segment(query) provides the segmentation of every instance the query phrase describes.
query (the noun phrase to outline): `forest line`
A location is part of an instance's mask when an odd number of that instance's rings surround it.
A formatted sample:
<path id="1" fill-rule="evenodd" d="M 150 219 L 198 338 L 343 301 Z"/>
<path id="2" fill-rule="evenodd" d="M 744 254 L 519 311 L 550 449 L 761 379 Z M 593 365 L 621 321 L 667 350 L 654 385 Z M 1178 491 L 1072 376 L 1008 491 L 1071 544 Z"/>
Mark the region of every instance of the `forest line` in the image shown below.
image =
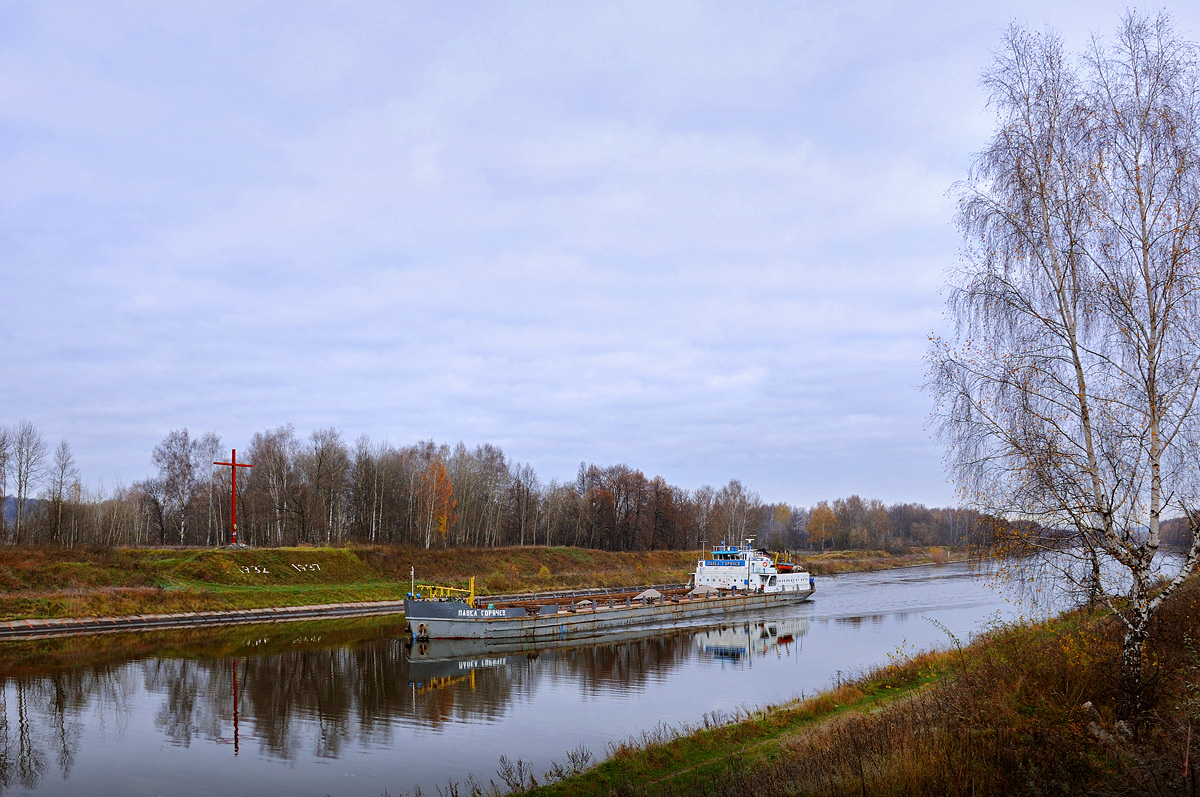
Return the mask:
<path id="1" fill-rule="evenodd" d="M 302 439 L 291 424 L 256 433 L 238 460 L 254 466 L 238 473 L 238 541 L 257 546 L 393 544 L 421 547 L 494 547 L 514 545 L 560 545 L 616 551 L 692 549 L 751 537 L 773 549 L 864 549 L 897 551 L 910 546 L 962 546 L 993 534 L 994 522 L 969 510 L 902 503 L 890 505 L 853 495 L 809 507 L 767 502 L 735 478 L 722 487 L 682 488 L 623 464 L 604 466 L 581 463 L 574 481 L 541 480 L 531 465 L 511 460 L 497 445 L 452 446 L 425 441 L 399 447 L 362 436 L 349 445 L 335 428 L 318 429 Z M 230 542 L 230 468 L 211 464 L 229 458 L 218 435 L 208 432 L 195 437 L 185 428 L 170 431 L 151 453 L 154 476 L 106 491 L 82 485 L 70 446 L 64 439 L 53 450 L 33 424 L 24 420 L 0 428 L 0 496 L 14 490 L 0 516 L 0 538 L 8 544 L 43 544 L 65 546 L 219 546 Z"/>

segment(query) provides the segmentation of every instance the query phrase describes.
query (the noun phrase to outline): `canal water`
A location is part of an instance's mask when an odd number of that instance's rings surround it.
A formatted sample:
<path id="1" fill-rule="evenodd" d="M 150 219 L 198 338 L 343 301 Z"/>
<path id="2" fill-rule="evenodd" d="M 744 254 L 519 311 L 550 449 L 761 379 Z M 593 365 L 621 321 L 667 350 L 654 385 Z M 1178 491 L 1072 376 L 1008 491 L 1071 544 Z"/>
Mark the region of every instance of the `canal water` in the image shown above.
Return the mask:
<path id="1" fill-rule="evenodd" d="M 401 795 L 420 787 L 427 795 L 451 781 L 503 782 L 496 772 L 500 757 L 526 762 L 538 776 L 580 747 L 601 759 L 612 744 L 663 726 L 679 727 L 820 691 L 901 655 L 954 644 L 998 622 L 1013 621 L 1030 612 L 962 564 L 818 577 L 818 592 L 811 602 L 780 610 L 618 636 L 574 647 L 507 650 L 435 642 L 407 649 L 395 618 L 97 636 L 0 644 L 0 794 L 73 795 Z"/>

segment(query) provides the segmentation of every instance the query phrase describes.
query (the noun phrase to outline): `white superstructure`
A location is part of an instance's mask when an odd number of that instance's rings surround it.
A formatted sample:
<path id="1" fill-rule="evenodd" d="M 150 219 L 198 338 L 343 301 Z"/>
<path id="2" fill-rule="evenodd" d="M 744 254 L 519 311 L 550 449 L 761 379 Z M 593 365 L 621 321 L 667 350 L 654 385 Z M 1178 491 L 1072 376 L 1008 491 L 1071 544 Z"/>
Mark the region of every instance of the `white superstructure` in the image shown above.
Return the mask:
<path id="1" fill-rule="evenodd" d="M 789 563 L 777 564 L 765 550 L 752 548 L 753 539 L 748 539 L 743 546 L 721 544 L 714 547 L 709 557 L 698 561 L 694 577 L 696 587 L 708 586 L 720 589 L 734 589 L 745 592 L 774 593 L 808 591 L 812 589 L 812 580 L 808 572 Z"/>

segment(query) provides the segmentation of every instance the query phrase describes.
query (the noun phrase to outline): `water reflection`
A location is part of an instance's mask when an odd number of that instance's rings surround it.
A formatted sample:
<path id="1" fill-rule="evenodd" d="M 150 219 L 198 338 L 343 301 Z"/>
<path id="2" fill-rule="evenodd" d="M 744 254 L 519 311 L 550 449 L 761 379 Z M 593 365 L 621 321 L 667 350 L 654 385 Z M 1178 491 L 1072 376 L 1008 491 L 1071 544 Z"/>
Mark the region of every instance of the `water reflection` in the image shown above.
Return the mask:
<path id="1" fill-rule="evenodd" d="M 876 664 L 903 642 L 919 646 L 943 633 L 920 618 L 931 616 L 960 633 L 1003 607 L 1003 600 L 968 588 L 958 572 L 947 570 L 944 582 L 910 573 L 861 575 L 828 584 L 821 601 L 717 624 L 622 631 L 594 642 L 531 646 L 439 641 L 408 648 L 394 620 L 204 630 L 0 644 L 0 792 L 127 794 L 136 770 L 140 791 L 180 793 L 265 793 L 396 794 L 420 784 L 427 792 L 450 779 L 493 772 L 500 754 L 546 763 L 581 744 L 602 756 L 607 743 L 664 722 L 694 721 L 707 711 L 774 702 L 828 686 L 835 673 Z"/>
<path id="2" fill-rule="evenodd" d="M 124 727 L 129 713 L 129 694 L 134 685 L 134 674 L 114 667 L 104 667 L 89 671 L 57 673 L 45 678 L 28 677 L 9 680 L 0 691 L 0 792 L 15 786 L 28 790 L 34 790 L 51 766 L 65 779 L 71 774 L 86 719 L 117 731 Z"/>
<path id="3" fill-rule="evenodd" d="M 48 675 L 23 674 L 6 678 L 0 691 L 0 791 L 16 786 L 34 791 L 50 770 L 69 780 L 85 724 L 92 724 L 122 738 L 134 712 L 152 708 L 153 726 L 162 742 L 181 749 L 202 743 L 228 747 L 231 756 L 239 756 L 243 738 L 254 740 L 258 757 L 289 763 L 308 758 L 339 759 L 350 749 L 391 747 L 401 726 L 437 729 L 449 723 L 499 723 L 516 694 L 535 692 L 543 681 L 566 679 L 597 695 L 615 687 L 627 692 L 641 690 L 662 679 L 694 654 L 718 658 L 735 649 L 738 657 L 764 655 L 775 647 L 791 645 L 808 630 L 808 621 L 783 619 L 691 628 L 626 631 L 594 644 L 501 647 L 469 642 L 408 646 L 402 638 L 374 639 L 336 648 L 300 648 L 286 652 L 216 659 L 152 658 L 67 669 Z M 242 648 L 251 651 L 281 639 L 261 637 L 265 633 L 287 636 L 287 626 L 251 631 Z M 299 638 L 288 642 L 321 642 Z"/>
<path id="4" fill-rule="evenodd" d="M 806 618 L 779 618 L 768 620 L 759 620 L 704 630 L 695 634 L 694 641 L 702 656 L 718 660 L 740 661 L 752 659 L 758 656 L 791 654 L 793 644 L 799 649 L 799 639 L 808 632 L 810 623 Z"/>

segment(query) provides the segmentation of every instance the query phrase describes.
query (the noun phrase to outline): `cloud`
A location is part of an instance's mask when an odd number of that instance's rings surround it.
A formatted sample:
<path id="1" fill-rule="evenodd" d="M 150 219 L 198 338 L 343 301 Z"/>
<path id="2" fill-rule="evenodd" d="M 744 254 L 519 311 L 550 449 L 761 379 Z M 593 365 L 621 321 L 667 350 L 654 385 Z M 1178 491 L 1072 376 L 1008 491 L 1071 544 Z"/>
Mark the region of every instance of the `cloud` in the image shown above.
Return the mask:
<path id="1" fill-rule="evenodd" d="M 261 429 L 293 421 L 300 430 L 330 426 L 402 443 L 423 439 L 496 443 L 549 478 L 571 478 L 579 461 L 624 462 L 689 488 L 737 477 L 767 498 L 808 503 L 854 491 L 893 500 L 950 501 L 936 447 L 924 431 L 928 402 L 919 392 L 926 335 L 941 324 L 938 287 L 958 248 L 946 192 L 990 128 L 975 78 L 1012 15 L 1046 18 L 1076 35 L 1094 22 L 1089 4 L 919 7 L 885 3 L 728 6 L 682 3 L 605 5 L 493 4 L 466 10 L 363 3 L 329 10 L 239 3 L 95 8 L 85 3 L 0 8 L 0 262 L 10 309 L 0 319 L 6 378 L 0 397 L 8 422 L 27 415 L 53 437 L 68 436 L 87 475 L 132 480 L 149 472 L 149 452 L 170 428 L 212 429 L 237 446 Z"/>

